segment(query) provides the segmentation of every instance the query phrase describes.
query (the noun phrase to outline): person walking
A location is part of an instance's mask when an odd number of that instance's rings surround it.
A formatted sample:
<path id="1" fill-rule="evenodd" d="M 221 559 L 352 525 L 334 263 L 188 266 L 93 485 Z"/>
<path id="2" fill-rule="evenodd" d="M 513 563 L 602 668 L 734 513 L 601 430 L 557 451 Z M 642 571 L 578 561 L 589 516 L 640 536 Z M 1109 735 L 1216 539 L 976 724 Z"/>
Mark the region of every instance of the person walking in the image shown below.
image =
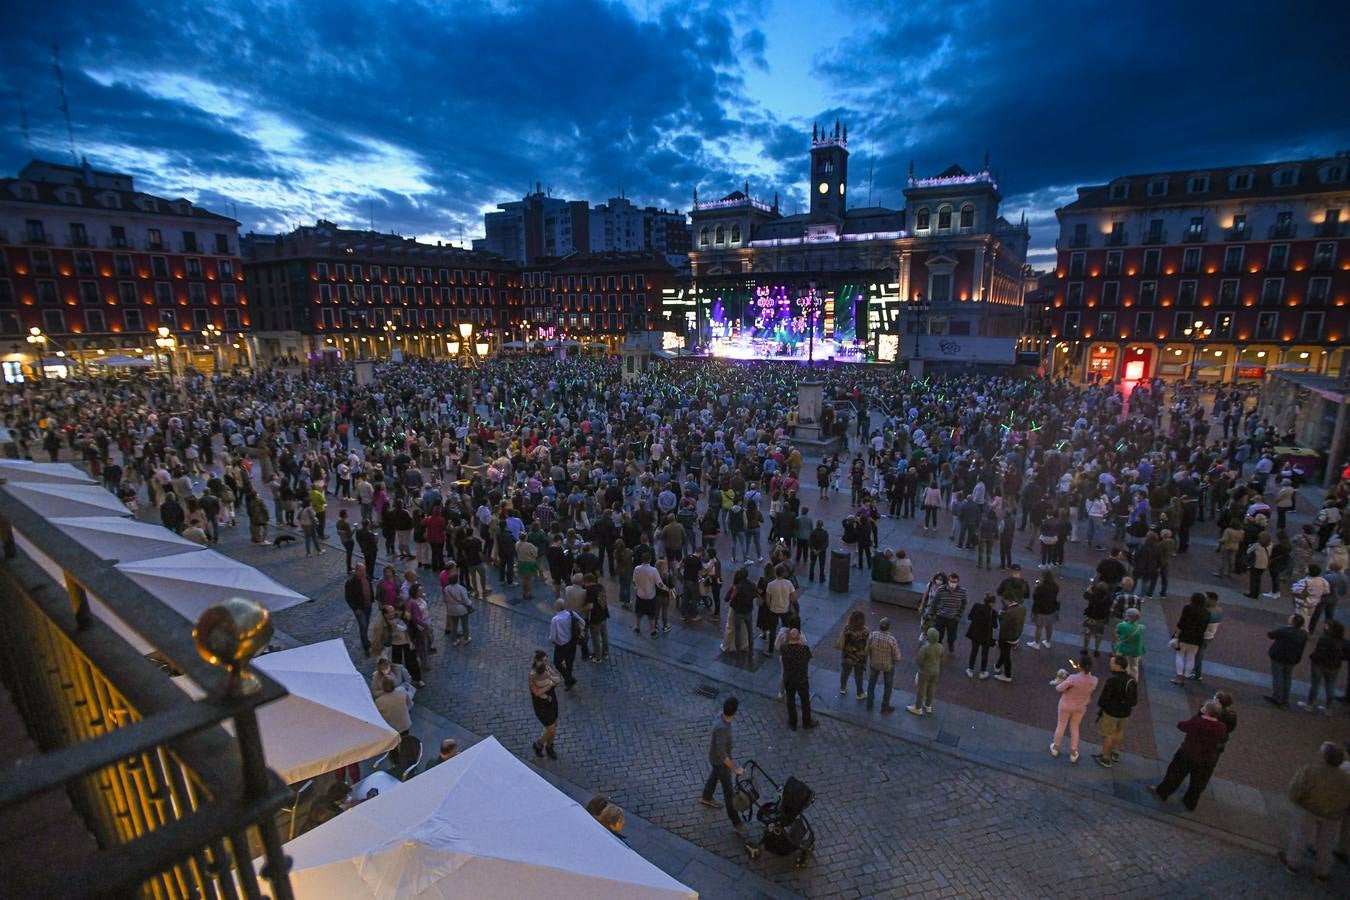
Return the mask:
<path id="1" fill-rule="evenodd" d="M 449 570 L 444 573 L 445 583 L 442 588 L 442 598 L 446 611 L 444 634 L 450 641 L 451 646 L 459 646 L 461 641 L 466 645 L 471 642 L 469 623 L 469 616 L 474 610 L 474 606 L 464 585 L 459 582 L 458 571 Z"/>
<path id="2" fill-rule="evenodd" d="M 545 650 L 536 650 L 528 680 L 534 714 L 544 730 L 532 745 L 536 757 L 543 757 L 546 752 L 550 759 L 557 760 L 555 742 L 559 712 L 559 702 L 556 692 L 557 685 L 563 681 L 562 676 L 550 665 Z"/>
<path id="3" fill-rule="evenodd" d="M 999 656 L 995 666 L 995 680 L 1006 683 L 1011 683 L 1013 679 L 1013 652 L 1021 638 L 1025 625 L 1026 609 L 1018 592 L 1009 592 L 1002 597 L 1003 611 L 1000 617 L 998 636 Z"/>
<path id="4" fill-rule="evenodd" d="M 1214 771 L 1222 743 L 1228 735 L 1228 728 L 1218 717 L 1220 705 L 1215 699 L 1204 702 L 1199 715 L 1178 723 L 1177 728 L 1186 736 L 1172 757 L 1161 784 L 1147 786 L 1147 790 L 1163 803 L 1180 787 L 1183 781 L 1190 779 L 1182 802 L 1188 810 L 1194 811 Z"/>
<path id="5" fill-rule="evenodd" d="M 1210 615 L 1206 598 L 1204 592 L 1193 592 L 1188 603 L 1182 610 L 1171 643 L 1175 653 L 1175 675 L 1170 682 L 1174 684 L 1184 684 L 1187 677 L 1192 674 L 1196 655 L 1202 642 L 1209 623 Z"/>
<path id="6" fill-rule="evenodd" d="M 861 609 L 855 609 L 850 615 L 846 625 L 835 642 L 835 648 L 841 651 L 840 686 L 839 694 L 843 695 L 847 693 L 847 684 L 850 674 L 854 677 L 856 691 L 856 699 L 861 700 L 867 696 L 863 689 L 863 675 L 867 660 L 867 644 L 869 635 L 866 625 L 866 615 Z"/>
<path id="7" fill-rule="evenodd" d="M 634 600 L 635 623 L 634 632 L 640 634 L 644 617 L 649 619 L 651 627 L 650 636 L 654 638 L 658 636 L 657 623 L 657 592 L 669 589 L 657 568 L 651 565 L 649 561 L 644 557 L 642 562 L 633 569 L 632 578 Z"/>
<path id="8" fill-rule="evenodd" d="M 920 716 L 933 714 L 933 700 L 940 672 L 941 663 L 945 657 L 941 636 L 936 628 L 929 628 L 926 633 L 926 641 L 916 655 L 916 693 L 914 703 L 905 709 L 912 714 Z"/>
<path id="9" fill-rule="evenodd" d="M 1136 678 L 1129 672 L 1126 658 L 1117 652 L 1110 660 L 1111 671 L 1098 698 L 1097 726 L 1102 739 L 1102 753 L 1093 755 L 1094 761 L 1104 768 L 1111 768 L 1119 761 L 1128 718 L 1138 701 L 1138 686 Z"/>
<path id="10" fill-rule="evenodd" d="M 584 624 L 580 617 L 568 608 L 564 599 L 555 600 L 555 615 L 550 622 L 550 640 L 554 647 L 553 660 L 554 666 L 562 677 L 565 690 L 571 690 L 577 682 L 572 672 L 578 647 L 582 645 Z"/>
<path id="11" fill-rule="evenodd" d="M 958 626 L 965 612 L 967 601 L 967 594 L 960 586 L 960 577 L 953 573 L 947 578 L 945 585 L 938 588 L 934 597 L 931 615 L 934 620 L 933 624 L 946 641 L 949 652 L 954 652 Z"/>
<path id="12" fill-rule="evenodd" d="M 1318 761 L 1306 764 L 1297 771 L 1288 785 L 1286 794 L 1296 808 L 1296 817 L 1290 833 L 1287 849 L 1279 851 L 1277 855 L 1284 868 L 1291 874 L 1296 874 L 1305 848 L 1312 847 L 1315 853 L 1314 874 L 1319 882 L 1329 881 L 1335 849 L 1343 827 L 1342 820 L 1350 810 L 1350 767 L 1345 767 L 1346 753 L 1341 747 L 1329 740 L 1321 744 Z"/>
<path id="13" fill-rule="evenodd" d="M 867 710 L 873 710 L 876 684 L 879 676 L 884 683 L 881 711 L 886 714 L 894 711 L 891 702 L 894 672 L 901 659 L 901 653 L 897 641 L 892 633 L 889 619 L 884 617 L 879 620 L 878 629 L 869 635 L 866 650 L 870 669 L 867 694 Z"/>
<path id="14" fill-rule="evenodd" d="M 368 634 L 373 603 L 373 593 L 364 565 L 358 563 L 344 585 L 344 600 L 352 611 L 358 626 L 358 635 L 365 655 L 370 656 L 370 639 Z"/>
<path id="15" fill-rule="evenodd" d="M 788 716 L 788 728 L 797 731 L 797 705 L 800 700 L 803 729 L 813 729 L 819 724 L 812 716 L 810 698 L 809 665 L 812 654 L 810 648 L 804 641 L 798 628 L 791 628 L 787 634 L 786 641 L 780 653 L 783 675 L 783 684 Z"/>
<path id="16" fill-rule="evenodd" d="M 998 614 L 995 607 L 996 597 L 992 592 L 987 592 L 981 602 L 972 606 L 967 616 L 969 623 L 965 637 L 971 642 L 969 658 L 965 673 L 968 678 L 974 677 L 977 654 L 979 658 L 979 679 L 984 680 L 989 677 L 988 664 L 989 649 L 995 642 L 995 630 L 998 620 Z"/>
<path id="17" fill-rule="evenodd" d="M 1093 658 L 1083 655 L 1080 659 L 1078 670 L 1054 684 L 1059 695 L 1057 724 L 1049 749 L 1052 757 L 1058 757 L 1066 729 L 1070 736 L 1070 762 L 1076 764 L 1079 759 L 1080 725 L 1092 695 L 1098 683 L 1098 678 L 1092 674 Z"/>
<path id="18" fill-rule="evenodd" d="M 1286 625 L 1267 633 L 1272 642 L 1268 650 L 1272 676 L 1272 693 L 1263 698 L 1277 707 L 1288 708 L 1293 671 L 1302 659 L 1308 638 L 1302 617 L 1296 613 L 1290 616 Z"/>
<path id="19" fill-rule="evenodd" d="M 710 735 L 708 757 L 711 772 L 705 782 L 700 802 L 711 808 L 724 808 L 736 834 L 742 837 L 748 836 L 748 829 L 738 816 L 733 803 L 734 789 L 732 777 L 744 775 L 744 769 L 736 764 L 732 755 L 734 747 L 733 722 L 739 706 L 738 698 L 732 694 L 724 701 L 721 715 L 714 724 Z M 724 801 L 720 805 L 714 798 L 714 791 L 720 783 Z"/>

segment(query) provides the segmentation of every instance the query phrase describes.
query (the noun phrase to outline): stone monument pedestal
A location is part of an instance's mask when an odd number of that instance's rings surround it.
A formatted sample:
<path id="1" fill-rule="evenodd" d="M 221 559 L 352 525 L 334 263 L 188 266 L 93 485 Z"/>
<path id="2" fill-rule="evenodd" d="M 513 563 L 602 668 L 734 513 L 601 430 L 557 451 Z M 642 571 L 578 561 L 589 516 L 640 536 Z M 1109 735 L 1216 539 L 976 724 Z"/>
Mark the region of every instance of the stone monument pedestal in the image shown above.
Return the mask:
<path id="1" fill-rule="evenodd" d="M 834 448 L 839 439 L 822 433 L 821 416 L 823 405 L 823 381 L 806 380 L 798 383 L 798 424 L 790 441 L 804 451 L 828 452 Z"/>

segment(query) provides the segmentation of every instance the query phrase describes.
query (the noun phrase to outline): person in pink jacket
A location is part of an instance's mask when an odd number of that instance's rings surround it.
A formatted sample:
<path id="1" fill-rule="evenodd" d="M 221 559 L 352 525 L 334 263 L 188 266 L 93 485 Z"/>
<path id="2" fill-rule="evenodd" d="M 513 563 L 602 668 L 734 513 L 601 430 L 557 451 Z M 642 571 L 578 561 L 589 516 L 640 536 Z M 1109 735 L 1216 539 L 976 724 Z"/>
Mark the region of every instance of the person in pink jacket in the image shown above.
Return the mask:
<path id="1" fill-rule="evenodd" d="M 1057 726 L 1050 747 L 1051 757 L 1058 757 L 1062 740 L 1067 726 L 1070 734 L 1070 763 L 1077 763 L 1079 758 L 1080 725 L 1098 682 L 1098 678 L 1091 674 L 1092 657 L 1084 655 L 1080 661 L 1078 671 L 1069 676 L 1061 670 L 1053 684 L 1059 694 Z"/>

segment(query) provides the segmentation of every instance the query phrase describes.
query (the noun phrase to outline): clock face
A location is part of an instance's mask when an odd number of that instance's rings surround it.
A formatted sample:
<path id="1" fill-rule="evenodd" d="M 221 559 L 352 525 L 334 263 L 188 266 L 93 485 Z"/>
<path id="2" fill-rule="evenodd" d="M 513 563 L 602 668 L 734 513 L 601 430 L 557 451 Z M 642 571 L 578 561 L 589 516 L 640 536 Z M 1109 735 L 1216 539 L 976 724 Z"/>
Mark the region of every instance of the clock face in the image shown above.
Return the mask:
<path id="1" fill-rule="evenodd" d="M 842 196 L 845 192 L 845 184 L 841 182 L 839 186 L 839 192 Z"/>
<path id="2" fill-rule="evenodd" d="M 818 190 L 821 195 L 826 194 L 829 190 L 829 186 L 827 182 L 823 181 L 819 183 Z"/>

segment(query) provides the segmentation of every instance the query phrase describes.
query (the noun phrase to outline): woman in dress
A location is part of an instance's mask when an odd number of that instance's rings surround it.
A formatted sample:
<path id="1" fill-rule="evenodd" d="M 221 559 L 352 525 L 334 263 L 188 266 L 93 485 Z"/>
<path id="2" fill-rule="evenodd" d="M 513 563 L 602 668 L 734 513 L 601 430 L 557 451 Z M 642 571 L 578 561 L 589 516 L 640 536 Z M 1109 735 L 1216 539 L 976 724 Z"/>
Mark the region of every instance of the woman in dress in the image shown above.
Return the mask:
<path id="1" fill-rule="evenodd" d="M 536 650 L 528 680 L 534 714 L 543 727 L 542 735 L 531 745 L 536 757 L 543 757 L 545 753 L 552 759 L 558 759 L 554 744 L 556 735 L 559 706 L 556 689 L 563 679 L 549 662 L 545 650 Z"/>

